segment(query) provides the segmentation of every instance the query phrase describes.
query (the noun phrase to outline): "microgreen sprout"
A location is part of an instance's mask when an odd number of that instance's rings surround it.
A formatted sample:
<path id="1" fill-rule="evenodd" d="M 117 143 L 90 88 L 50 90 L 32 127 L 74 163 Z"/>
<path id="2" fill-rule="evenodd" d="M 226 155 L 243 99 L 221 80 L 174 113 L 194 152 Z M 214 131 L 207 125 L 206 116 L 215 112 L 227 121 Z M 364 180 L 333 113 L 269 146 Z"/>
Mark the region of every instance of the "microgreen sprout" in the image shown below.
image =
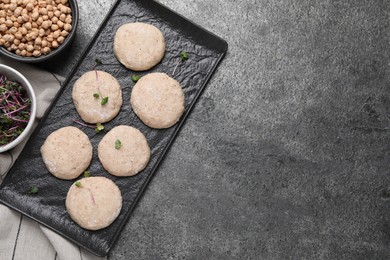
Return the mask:
<path id="1" fill-rule="evenodd" d="M 188 59 L 188 55 L 187 52 L 183 51 L 181 51 L 180 54 L 181 59 L 179 60 L 178 61 L 173 71 L 172 75 L 174 75 L 177 68 L 181 61 L 182 62 L 183 62 L 187 60 Z"/>
<path id="2" fill-rule="evenodd" d="M 122 146 L 122 144 L 120 140 L 118 139 L 116 139 L 115 144 L 115 149 L 119 150 Z"/>
<path id="3" fill-rule="evenodd" d="M 185 51 L 181 51 L 180 55 L 181 53 L 181 57 L 182 61 L 184 61 L 188 59 L 188 55 Z"/>
<path id="4" fill-rule="evenodd" d="M 98 133 L 102 131 L 103 129 L 104 131 L 104 127 L 101 123 L 97 123 L 96 125 L 95 132 Z"/>
<path id="5" fill-rule="evenodd" d="M 132 75 L 131 78 L 133 82 L 137 82 L 140 78 L 140 76 L 136 75 Z"/>
<path id="6" fill-rule="evenodd" d="M 30 188 L 28 192 L 30 194 L 34 194 L 38 193 L 39 189 L 37 188 L 39 187 L 34 186 L 30 187 Z"/>
<path id="7" fill-rule="evenodd" d="M 75 184 L 75 186 L 80 187 L 81 187 L 81 182 L 80 181 L 76 181 Z"/>
<path id="8" fill-rule="evenodd" d="M 30 113 L 31 101 L 28 97 L 25 90 L 20 83 L 13 81 L 8 80 L 4 75 L 0 75 L 0 146 L 5 145 L 11 142 L 19 136 L 23 131 L 27 125 L 30 118 Z"/>
<path id="9" fill-rule="evenodd" d="M 95 132 L 98 133 L 102 131 L 103 129 L 104 131 L 104 126 L 100 123 L 98 123 L 95 125 L 86 124 L 82 122 L 77 120 L 73 120 L 73 122 L 74 122 L 85 127 L 86 127 L 90 128 L 95 129 Z"/>
<path id="10" fill-rule="evenodd" d="M 99 93 L 94 93 L 93 96 L 96 100 L 97 99 L 100 97 Z"/>
<path id="11" fill-rule="evenodd" d="M 85 171 L 84 173 L 84 177 L 91 177 L 91 173 L 89 171 Z"/>
<path id="12" fill-rule="evenodd" d="M 101 104 L 102 105 L 103 105 L 107 104 L 108 100 L 108 97 L 104 97 L 103 99 L 102 97 Z"/>

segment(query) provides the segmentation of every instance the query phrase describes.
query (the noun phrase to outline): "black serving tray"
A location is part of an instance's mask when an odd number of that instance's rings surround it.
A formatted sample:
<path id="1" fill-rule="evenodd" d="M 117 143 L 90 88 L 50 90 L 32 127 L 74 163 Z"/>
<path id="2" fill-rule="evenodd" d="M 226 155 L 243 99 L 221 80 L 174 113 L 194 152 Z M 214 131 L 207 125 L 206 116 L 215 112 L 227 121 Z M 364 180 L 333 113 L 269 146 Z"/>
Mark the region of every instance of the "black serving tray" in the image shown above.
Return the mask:
<path id="1" fill-rule="evenodd" d="M 106 256 L 115 242 L 133 210 L 143 191 L 150 180 L 208 81 L 227 51 L 227 43 L 218 37 L 196 25 L 160 4 L 154 1 L 132 0 L 119 0 L 114 5 L 86 50 L 66 81 L 64 85 L 0 187 L 0 201 L 6 205 L 37 221 L 93 253 L 100 256 Z M 88 231 L 75 224 L 70 218 L 65 209 L 65 200 L 67 192 L 73 181 L 60 180 L 52 176 L 47 170 L 41 158 L 40 148 L 48 135 L 57 129 L 70 125 L 78 127 L 88 135 L 94 148 L 94 156 L 89 169 L 93 176 L 104 176 L 114 181 L 119 187 L 122 193 L 123 201 L 123 207 L 119 216 L 111 226 L 98 231 Z M 186 111 L 179 123 L 168 129 L 162 130 L 151 129 L 142 123 L 134 113 L 130 105 L 130 93 L 134 84 L 129 77 L 134 74 L 143 75 L 150 72 L 164 72 L 171 76 L 175 66 L 180 59 L 181 50 L 188 52 L 189 60 L 179 63 L 174 76 L 181 84 L 185 93 Z M 73 123 L 74 118 L 80 120 L 72 102 L 71 93 L 73 84 L 82 74 L 93 69 L 96 59 L 100 59 L 104 63 L 97 68 L 107 72 L 118 79 L 123 91 L 123 105 L 119 114 L 115 119 L 105 125 L 105 131 L 98 134 L 92 129 Z M 121 178 L 109 175 L 103 168 L 97 157 L 97 147 L 104 134 L 114 127 L 122 124 L 133 126 L 145 134 L 151 148 L 151 160 L 145 169 L 136 176 Z M 150 23 L 159 28 L 165 36 L 167 45 L 165 56 L 160 64 L 149 71 L 140 73 L 135 73 L 127 69 L 116 60 L 113 51 L 113 37 L 118 27 L 123 24 L 136 21 Z M 29 195 L 26 191 L 32 186 L 39 186 L 39 194 Z"/>

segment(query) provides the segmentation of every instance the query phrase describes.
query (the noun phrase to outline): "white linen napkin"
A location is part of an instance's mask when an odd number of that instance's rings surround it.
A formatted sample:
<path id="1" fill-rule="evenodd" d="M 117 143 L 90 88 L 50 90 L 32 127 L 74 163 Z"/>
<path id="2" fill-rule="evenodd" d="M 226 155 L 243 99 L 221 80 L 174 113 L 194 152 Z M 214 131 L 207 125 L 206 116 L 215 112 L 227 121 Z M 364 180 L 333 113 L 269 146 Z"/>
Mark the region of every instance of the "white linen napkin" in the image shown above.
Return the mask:
<path id="1" fill-rule="evenodd" d="M 73 244 L 56 233 L 42 226 L 36 222 L 0 204 L 0 259 L 25 260 L 25 259 L 34 260 L 44 260 L 48 259 L 59 260 L 102 260 L 106 257 L 98 257 Z M 41 70 L 29 65 L 16 62 L 0 57 L 0 64 L 4 64 L 12 67 L 22 73 L 30 82 L 34 89 L 37 99 L 37 119 L 39 120 L 43 115 L 63 83 L 64 79 L 51 73 Z M 22 150 L 27 140 L 10 151 L 0 154 L 0 184 L 9 169 Z"/>

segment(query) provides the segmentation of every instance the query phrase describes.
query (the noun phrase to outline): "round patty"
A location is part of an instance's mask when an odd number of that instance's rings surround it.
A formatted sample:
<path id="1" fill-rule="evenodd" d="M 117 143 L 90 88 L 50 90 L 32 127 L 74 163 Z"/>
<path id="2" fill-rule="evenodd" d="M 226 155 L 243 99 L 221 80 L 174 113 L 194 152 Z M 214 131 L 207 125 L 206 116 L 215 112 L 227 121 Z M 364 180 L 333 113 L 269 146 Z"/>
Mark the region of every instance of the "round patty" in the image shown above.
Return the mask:
<path id="1" fill-rule="evenodd" d="M 98 156 L 103 166 L 110 174 L 118 176 L 133 176 L 145 168 L 150 158 L 150 148 L 144 135 L 138 130 L 130 126 L 120 125 L 109 131 L 102 139 L 98 146 Z"/>
<path id="2" fill-rule="evenodd" d="M 161 61 L 165 53 L 165 48 L 166 46 L 164 37 L 161 31 L 153 25 L 138 22 L 136 23 L 127 23 L 120 26 L 115 35 L 114 40 L 114 52 L 118 60 L 127 68 L 136 71 L 140 71 L 147 70 L 153 67 Z"/>
<path id="3" fill-rule="evenodd" d="M 66 208 L 70 216 L 77 224 L 86 229 L 91 230 L 96 230 L 104 228 L 110 225 L 118 216 L 122 207 L 122 198 L 121 193 L 116 184 L 107 178 L 103 177 L 87 177 L 89 178 L 84 178 L 72 184 L 67 194 L 66 201 Z"/>
<path id="4" fill-rule="evenodd" d="M 117 80 L 111 75 L 103 71 L 89 71 L 81 76 L 74 84 L 72 94 L 73 101 L 77 111 L 81 118 L 86 122 L 94 124 L 97 123 L 104 123 L 113 119 L 119 112 L 122 105 L 122 93 L 121 88 Z M 102 102 L 106 98 L 108 98 L 106 103 Z"/>
<path id="5" fill-rule="evenodd" d="M 164 73 L 151 73 L 140 78 L 133 88 L 131 95 L 131 104 L 135 113 L 145 124 L 152 128 L 162 129 L 163 128 L 168 128 L 177 123 L 183 113 L 185 108 L 184 106 L 185 100 L 183 91 L 178 81 L 175 80 Z"/>
<path id="6" fill-rule="evenodd" d="M 87 169 L 92 159 L 92 146 L 88 137 L 86 134 L 77 128 L 72 126 L 64 127 L 55 131 L 48 136 L 41 148 L 42 157 L 45 164 L 50 173 L 61 179 L 73 179 L 77 177 Z"/>

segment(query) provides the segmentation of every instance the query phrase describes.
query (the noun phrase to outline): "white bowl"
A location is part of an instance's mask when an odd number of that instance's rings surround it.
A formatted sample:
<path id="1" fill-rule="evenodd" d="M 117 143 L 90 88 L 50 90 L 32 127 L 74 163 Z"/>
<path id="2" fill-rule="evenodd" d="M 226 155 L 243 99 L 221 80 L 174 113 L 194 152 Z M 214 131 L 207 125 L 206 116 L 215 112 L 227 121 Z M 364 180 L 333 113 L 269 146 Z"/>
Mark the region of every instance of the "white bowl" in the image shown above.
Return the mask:
<path id="1" fill-rule="evenodd" d="M 29 134 L 32 130 L 33 124 L 35 120 L 37 107 L 36 97 L 33 88 L 29 82 L 21 73 L 14 69 L 6 65 L 0 64 L 0 74 L 6 76 L 8 80 L 16 81 L 20 83 L 24 88 L 26 90 L 31 101 L 31 105 L 30 118 L 28 123 L 26 127 L 22 133 L 14 140 L 6 145 L 0 146 L 0 153 L 7 151 L 13 148 L 25 139 Z"/>

